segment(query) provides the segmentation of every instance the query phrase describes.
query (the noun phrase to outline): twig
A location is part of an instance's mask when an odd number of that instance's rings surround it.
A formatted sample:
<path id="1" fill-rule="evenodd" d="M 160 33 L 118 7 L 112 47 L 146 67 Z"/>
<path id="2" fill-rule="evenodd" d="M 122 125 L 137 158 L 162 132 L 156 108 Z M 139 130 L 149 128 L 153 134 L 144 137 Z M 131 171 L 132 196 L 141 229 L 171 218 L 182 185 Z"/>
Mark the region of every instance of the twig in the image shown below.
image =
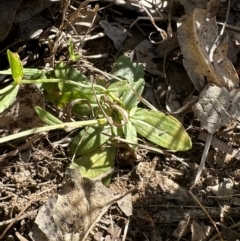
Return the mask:
<path id="1" fill-rule="evenodd" d="M 223 25 L 219 35 L 217 37 L 211 48 L 209 52 L 209 58 L 212 63 L 213 61 L 213 54 L 215 50 L 219 44 L 220 40 L 220 38 L 223 34 L 225 30 L 226 26 L 229 16 L 231 4 L 231 0 L 228 0 L 228 7 L 226 15 L 226 19 Z"/>
<path id="2" fill-rule="evenodd" d="M 109 207 L 113 204 L 127 195 L 137 189 L 137 187 L 135 187 L 131 189 L 127 191 L 127 192 L 123 194 L 118 196 L 112 200 L 108 202 L 99 214 L 97 218 L 93 221 L 91 225 L 86 232 L 82 240 L 83 241 L 85 241 L 88 235 L 93 228 L 96 224 L 101 218 L 108 210 Z"/>
<path id="3" fill-rule="evenodd" d="M 167 38 L 168 37 L 166 32 L 162 29 L 159 28 L 156 24 L 154 19 L 151 14 L 143 4 L 137 5 L 139 4 L 132 4 L 138 6 L 143 9 L 150 19 L 150 20 L 153 25 L 161 35 L 163 40 L 161 41 L 165 41 Z M 131 23 L 130 28 L 134 25 L 132 24 Z M 162 17 L 160 17 L 155 18 L 158 19 Z"/>
<path id="4" fill-rule="evenodd" d="M 27 239 L 22 236 L 19 232 L 15 232 L 16 237 L 21 241 L 29 241 Z"/>
<path id="5" fill-rule="evenodd" d="M 173 35 L 171 23 L 172 19 L 172 6 L 173 0 L 170 0 L 170 5 L 168 13 L 168 23 L 167 32 L 169 37 L 172 37 Z"/>
<path id="6" fill-rule="evenodd" d="M 207 211 L 197 198 L 192 192 L 190 189 L 189 193 L 197 204 L 200 206 L 206 215 L 208 217 L 215 228 L 218 234 L 220 241 L 224 241 L 222 237 L 220 231 L 219 233 L 218 227 L 217 227 L 215 222 L 213 221 L 211 217 Z"/>
<path id="7" fill-rule="evenodd" d="M 239 228 L 240 224 L 239 222 L 229 227 L 225 227 L 232 231 L 233 228 Z M 212 237 L 209 241 L 213 241 L 217 239 L 218 234 L 216 234 L 216 235 Z M 221 225 L 222 227 L 223 225 L 219 223 L 215 223 Z"/>
<path id="8" fill-rule="evenodd" d="M 108 176 L 112 174 L 116 171 L 116 168 L 111 168 L 110 170 L 105 173 L 104 173 L 99 176 L 95 178 L 94 177 L 94 181 L 100 181 Z"/>
<path id="9" fill-rule="evenodd" d="M 19 213 L 16 217 L 12 219 L 12 220 L 9 224 L 5 229 L 1 235 L 0 238 L 0 240 L 4 237 L 7 232 L 12 226 L 20 217 L 31 204 L 35 199 L 35 197 L 33 197 Z"/>
<path id="10" fill-rule="evenodd" d="M 130 221 L 129 219 L 128 219 L 126 224 L 124 230 L 122 241 L 125 241 L 127 236 L 128 229 Z"/>
<path id="11" fill-rule="evenodd" d="M 238 27 L 229 25 L 225 23 L 217 22 L 217 24 L 223 26 L 221 25 L 225 25 L 227 29 L 233 30 L 239 32 L 240 32 L 240 28 Z"/>
<path id="12" fill-rule="evenodd" d="M 30 138 L 29 139 L 26 143 L 23 144 L 18 147 L 17 148 L 17 149 L 0 155 L 0 162 L 7 158 L 8 157 L 16 156 L 17 154 L 31 146 L 33 143 L 35 141 L 39 139 L 45 135 L 46 134 L 39 134 L 37 135 L 36 135 Z"/>
<path id="13" fill-rule="evenodd" d="M 190 188 L 193 188 L 197 183 L 199 179 L 201 174 L 204 167 L 207 156 L 211 143 L 213 136 L 213 134 L 212 133 L 208 133 L 208 134 L 205 146 L 204 151 L 202 155 L 201 161 L 199 166 L 197 174 L 195 178 L 193 186 Z"/>
<path id="14" fill-rule="evenodd" d="M 87 35 L 90 31 L 91 27 L 92 27 L 97 15 L 97 13 L 99 9 L 99 4 L 96 4 L 94 8 L 94 14 L 90 27 L 88 29 L 85 33 L 83 37 L 82 41 L 78 47 L 78 51 L 81 52 L 83 46 L 84 40 Z"/>

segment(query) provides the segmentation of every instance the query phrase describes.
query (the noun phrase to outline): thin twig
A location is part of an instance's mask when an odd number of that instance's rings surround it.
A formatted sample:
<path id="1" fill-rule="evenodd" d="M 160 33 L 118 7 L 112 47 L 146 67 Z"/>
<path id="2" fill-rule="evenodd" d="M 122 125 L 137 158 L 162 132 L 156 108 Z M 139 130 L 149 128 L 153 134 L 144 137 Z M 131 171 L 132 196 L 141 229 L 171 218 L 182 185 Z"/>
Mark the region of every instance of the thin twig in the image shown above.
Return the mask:
<path id="1" fill-rule="evenodd" d="M 192 192 L 190 189 L 189 193 L 197 204 L 200 206 L 211 222 L 215 228 L 218 234 L 220 241 L 224 241 L 222 237 L 220 232 L 219 232 L 218 228 L 215 223 L 212 219 L 208 212 L 207 211 L 197 198 Z"/>
<path id="2" fill-rule="evenodd" d="M 35 199 L 35 197 L 33 197 L 19 213 L 16 217 L 12 219 L 11 223 L 7 226 L 3 232 L 0 237 L 0 240 L 4 237 L 7 232 L 12 226 L 20 217 L 31 204 Z"/>
<path id="3" fill-rule="evenodd" d="M 86 232 L 82 240 L 83 241 L 85 241 L 88 236 L 88 235 L 93 228 L 96 224 L 107 211 L 108 211 L 109 207 L 127 195 L 137 189 L 137 187 L 135 187 L 129 190 L 125 193 L 121 195 L 119 195 L 112 200 L 107 203 L 103 208 L 102 210 L 97 217 L 92 223 Z"/>
<path id="4" fill-rule="evenodd" d="M 212 63 L 213 61 L 213 55 L 215 50 L 219 44 L 220 40 L 220 38 L 223 34 L 225 30 L 226 26 L 229 16 L 231 4 L 231 0 L 228 0 L 228 7 L 226 15 L 226 19 L 223 25 L 219 35 L 217 37 L 211 48 L 209 52 L 209 58 Z"/>
<path id="5" fill-rule="evenodd" d="M 16 237 L 20 240 L 18 241 L 29 241 L 24 237 L 18 232 L 15 232 Z"/>
<path id="6" fill-rule="evenodd" d="M 128 219 L 126 224 L 124 230 L 122 241 L 125 241 L 127 236 L 128 229 L 130 221 L 129 219 Z"/>
<path id="7" fill-rule="evenodd" d="M 207 156 L 211 143 L 213 136 L 213 134 L 212 133 L 208 133 L 208 135 L 205 146 L 204 151 L 202 155 L 201 161 L 199 166 L 197 174 L 195 178 L 193 186 L 190 188 L 193 188 L 197 183 L 199 179 L 201 174 L 204 167 Z"/>
<path id="8" fill-rule="evenodd" d="M 17 148 L 17 149 L 0 155 L 0 162 L 7 158 L 8 157 L 16 156 L 17 154 L 26 149 L 30 147 L 33 143 L 35 141 L 39 139 L 44 136 L 46 135 L 44 134 L 39 134 L 37 135 L 36 135 L 30 138 L 29 139 L 26 143 L 23 144 L 18 147 Z"/>

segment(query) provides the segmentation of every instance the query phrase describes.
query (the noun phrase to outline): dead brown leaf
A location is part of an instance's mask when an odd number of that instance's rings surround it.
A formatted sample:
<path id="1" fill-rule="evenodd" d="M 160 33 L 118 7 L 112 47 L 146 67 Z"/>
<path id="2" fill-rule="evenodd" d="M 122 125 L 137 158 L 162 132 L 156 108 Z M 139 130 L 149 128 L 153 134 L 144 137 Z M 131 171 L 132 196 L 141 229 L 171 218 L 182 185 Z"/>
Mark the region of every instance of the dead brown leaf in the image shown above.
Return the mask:
<path id="1" fill-rule="evenodd" d="M 74 169 L 67 169 L 66 174 L 66 182 L 59 192 L 57 200 L 55 199 L 51 199 L 41 208 L 35 221 L 35 225 L 30 235 L 34 241 L 51 241 L 82 240 L 82 239 L 101 212 L 103 208 L 109 207 L 109 204 L 114 198 L 113 192 L 102 184 L 100 180 L 95 181 L 87 178 L 82 178 L 79 171 Z M 123 201 L 119 204 L 123 206 Z"/>
<path id="2" fill-rule="evenodd" d="M 238 76 L 231 62 L 227 57 L 227 40 L 225 39 L 220 46 L 216 47 L 211 54 L 212 48 L 218 35 L 218 30 L 216 20 L 215 18 L 207 19 L 208 10 L 202 9 L 195 9 L 191 14 L 183 16 L 178 23 L 178 36 L 184 59 L 183 63 L 196 89 L 200 92 L 206 84 L 206 79 L 208 83 L 212 83 L 218 86 L 227 88 L 229 90 L 237 87 L 239 82 Z"/>
<path id="3" fill-rule="evenodd" d="M 194 219 L 191 225 L 192 237 L 191 241 L 205 241 L 209 240 L 209 237 L 213 230 L 213 227 L 204 225 L 204 224 L 198 222 L 197 223 Z"/>
<path id="4" fill-rule="evenodd" d="M 199 97 L 199 101 L 193 106 L 193 113 L 197 116 L 201 123 L 201 127 L 205 129 L 210 133 L 214 133 L 221 127 L 229 123 L 230 119 L 240 119 L 240 110 L 239 106 L 240 98 L 240 92 L 232 91 L 229 92 L 226 88 L 222 88 L 215 86 L 207 86 L 201 93 Z"/>

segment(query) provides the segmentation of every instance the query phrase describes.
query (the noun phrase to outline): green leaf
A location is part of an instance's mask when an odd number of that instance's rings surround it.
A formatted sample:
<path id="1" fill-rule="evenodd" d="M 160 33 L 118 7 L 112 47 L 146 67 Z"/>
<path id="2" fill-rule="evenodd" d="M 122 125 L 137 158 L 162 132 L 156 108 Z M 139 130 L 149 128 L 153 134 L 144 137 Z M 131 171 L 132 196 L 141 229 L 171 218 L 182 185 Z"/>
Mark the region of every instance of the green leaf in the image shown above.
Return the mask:
<path id="1" fill-rule="evenodd" d="M 41 79 L 39 78 L 44 78 L 46 77 L 44 71 L 42 70 L 37 69 L 33 68 L 23 68 L 23 71 L 24 75 L 28 77 L 32 80 Z"/>
<path id="2" fill-rule="evenodd" d="M 134 90 L 140 95 L 141 95 L 144 89 L 144 78 L 143 80 L 142 78 L 137 81 L 130 84 L 129 90 L 123 94 L 122 98 L 121 98 L 124 104 L 125 108 L 125 109 L 129 110 L 136 106 L 139 101 L 139 99 L 135 92 L 132 90 Z"/>
<path id="3" fill-rule="evenodd" d="M 38 116 L 45 124 L 50 125 L 59 124 L 63 123 L 63 122 L 45 110 L 38 106 L 37 106 L 35 107 L 34 107 L 36 112 Z"/>
<path id="4" fill-rule="evenodd" d="M 30 79 L 38 79 L 44 76 L 44 71 L 38 69 L 30 68 L 23 68 L 23 72 L 25 76 L 30 77 Z M 0 74 L 9 75 L 13 74 L 12 73 L 11 69 L 9 68 L 8 70 L 4 70 L 0 71 Z"/>
<path id="5" fill-rule="evenodd" d="M 2 70 L 1 69 L 0 74 L 5 75 L 11 75 L 12 73 L 10 68 L 6 70 Z"/>
<path id="6" fill-rule="evenodd" d="M 128 80 L 128 83 L 131 83 L 137 81 L 141 78 L 144 78 L 144 68 L 143 64 L 139 63 L 132 63 L 131 59 L 128 57 L 124 55 L 119 57 L 114 65 L 113 70 L 113 75 L 125 80 Z"/>
<path id="7" fill-rule="evenodd" d="M 62 62 L 58 64 L 57 64 L 55 68 L 55 74 L 56 78 L 66 80 L 71 80 L 77 82 L 83 82 L 90 85 L 87 81 L 87 78 L 74 68 Z M 64 83 L 60 82 L 59 84 L 59 88 L 61 92 L 67 92 L 76 90 L 81 91 L 85 89 L 82 87 Z"/>
<path id="8" fill-rule="evenodd" d="M 7 50 L 8 61 L 9 61 L 10 66 L 12 74 L 13 79 L 15 83 L 19 84 L 21 81 L 24 75 L 23 72 L 23 68 L 22 63 L 18 54 L 19 53 L 14 53 L 9 50 Z"/>
<path id="9" fill-rule="evenodd" d="M 138 146 L 137 145 L 138 144 L 137 133 L 136 129 L 133 125 L 131 121 L 129 121 L 125 126 L 124 124 L 124 129 L 123 127 L 125 138 L 126 140 L 132 142 L 136 144 L 136 145 L 130 144 L 128 144 L 130 148 L 134 149 L 135 150 L 136 150 Z"/>
<path id="10" fill-rule="evenodd" d="M 78 103 L 74 105 L 73 109 L 73 113 L 79 116 L 88 116 L 92 115 L 92 111 L 94 114 L 98 109 L 99 111 L 99 106 L 96 104 L 91 104 L 91 109 L 88 104 L 82 104 Z"/>
<path id="11" fill-rule="evenodd" d="M 138 108 L 131 120 L 137 131 L 140 135 L 152 142 L 167 149 L 178 151 L 184 151 L 188 150 L 192 147 L 192 143 L 190 138 L 181 123 L 175 118 L 171 116 L 165 115 L 164 113 L 157 111 Z"/>
<path id="12" fill-rule="evenodd" d="M 67 103 L 73 100 L 78 99 L 86 100 L 87 102 L 96 104 L 97 102 L 92 90 L 90 89 L 86 89 L 80 92 L 78 91 L 65 92 L 59 97 L 58 102 L 58 103 L 62 105 Z"/>
<path id="13" fill-rule="evenodd" d="M 135 113 L 138 109 L 138 107 L 134 106 L 134 107 L 130 109 L 129 113 L 129 117 L 133 117 L 135 114 Z"/>
<path id="14" fill-rule="evenodd" d="M 17 95 L 19 87 L 19 85 L 15 85 L 13 86 L 2 94 L 0 96 L 0 113 L 1 113 L 11 105 L 14 101 Z"/>
<path id="15" fill-rule="evenodd" d="M 57 91 L 60 93 L 58 90 L 58 83 L 54 83 L 50 82 L 48 83 L 44 83 L 43 82 L 42 87 L 46 92 L 47 93 L 51 95 L 53 93 Z"/>
<path id="16" fill-rule="evenodd" d="M 81 131 L 80 131 L 78 135 L 72 139 L 72 141 L 70 145 L 70 150 L 72 154 L 76 151 L 76 155 L 78 156 L 87 154 L 98 148 L 104 144 L 108 141 L 111 135 L 111 129 L 109 126 L 99 127 L 90 126 L 85 128 Z"/>
<path id="17" fill-rule="evenodd" d="M 109 85 L 109 87 L 107 89 L 108 92 L 117 92 L 121 93 L 126 91 L 129 90 L 130 86 L 129 88 L 129 85 L 126 80 L 122 80 L 124 81 L 118 81 Z"/>
<path id="18" fill-rule="evenodd" d="M 11 85 L 7 85 L 5 88 L 1 89 L 0 90 L 0 95 L 12 89 L 13 87 L 13 85 L 9 84 Z"/>
<path id="19" fill-rule="evenodd" d="M 71 164 L 71 168 L 75 169 L 80 170 L 82 176 L 85 177 L 90 178 L 92 179 L 100 176 L 110 170 L 114 167 L 114 163 L 116 152 L 116 147 L 101 147 L 90 153 L 81 157 L 82 158 L 75 159 L 73 163 Z M 109 183 L 110 179 L 106 180 L 105 178 L 105 182 L 103 179 L 105 185 Z"/>

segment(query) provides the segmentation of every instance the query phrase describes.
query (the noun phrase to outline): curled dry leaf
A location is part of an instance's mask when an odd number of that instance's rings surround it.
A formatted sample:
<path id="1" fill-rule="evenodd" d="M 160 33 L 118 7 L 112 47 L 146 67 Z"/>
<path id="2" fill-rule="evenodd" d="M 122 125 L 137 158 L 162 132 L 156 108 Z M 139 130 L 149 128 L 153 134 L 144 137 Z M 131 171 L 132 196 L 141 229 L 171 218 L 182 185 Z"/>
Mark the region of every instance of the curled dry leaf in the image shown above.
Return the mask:
<path id="1" fill-rule="evenodd" d="M 237 87 L 239 81 L 238 76 L 231 62 L 227 57 L 227 40 L 225 39 L 220 46 L 216 46 L 214 49 L 216 39 L 218 35 L 218 28 L 215 18 L 207 19 L 208 10 L 202 9 L 195 9 L 191 14 L 183 16 L 178 23 L 178 36 L 184 59 L 183 63 L 196 89 L 200 92 L 205 85 L 205 82 L 212 83 L 218 86 L 227 88 L 229 90 Z"/>
<path id="2" fill-rule="evenodd" d="M 240 92 L 232 91 L 229 92 L 226 88 L 222 88 L 215 86 L 207 86 L 201 93 L 198 101 L 193 107 L 194 114 L 198 117 L 201 123 L 201 127 L 207 129 L 209 133 L 214 133 L 221 127 L 229 123 L 231 118 L 240 120 Z"/>

